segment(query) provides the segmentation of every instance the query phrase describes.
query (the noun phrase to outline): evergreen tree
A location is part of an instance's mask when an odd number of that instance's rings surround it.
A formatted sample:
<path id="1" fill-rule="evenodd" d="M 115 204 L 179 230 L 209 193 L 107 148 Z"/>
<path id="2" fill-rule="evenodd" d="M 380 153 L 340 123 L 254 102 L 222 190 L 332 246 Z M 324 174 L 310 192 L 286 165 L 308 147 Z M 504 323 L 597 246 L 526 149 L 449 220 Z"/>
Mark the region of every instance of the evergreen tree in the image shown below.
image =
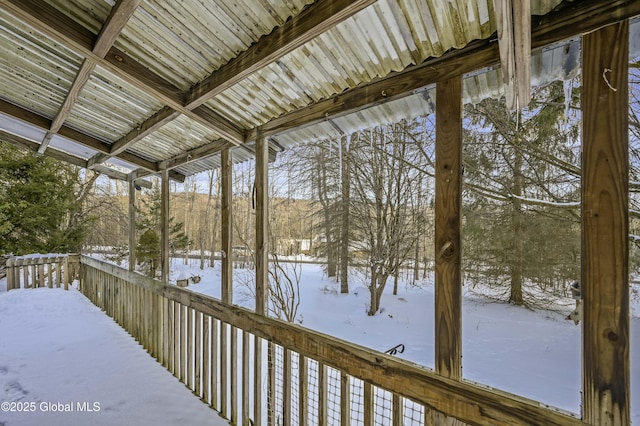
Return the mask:
<path id="1" fill-rule="evenodd" d="M 579 212 L 580 186 L 578 127 L 576 117 L 569 116 L 562 83 L 554 83 L 536 93 L 529 107 L 521 112 L 508 113 L 502 101 L 488 99 L 467 108 L 469 123 L 465 136 L 465 178 L 464 255 L 467 277 L 495 288 L 498 296 L 518 305 L 530 305 L 536 302 L 534 294 L 543 294 L 534 288 L 545 291 L 555 289 L 562 292 L 567 281 L 578 279 L 580 262 Z"/>
<path id="2" fill-rule="evenodd" d="M 95 176 L 83 184 L 82 173 L 77 167 L 23 150 L 0 141 L 0 253 L 12 253 L 16 255 L 31 253 L 56 253 L 79 252 L 86 236 L 89 227 L 94 219 L 83 210 L 83 203 L 88 187 L 92 186 Z"/>
<path id="3" fill-rule="evenodd" d="M 136 258 L 138 263 L 143 269 L 147 275 L 154 277 L 159 266 L 161 247 L 161 225 L 160 221 L 161 203 L 161 194 L 157 186 L 154 186 L 152 190 L 141 200 L 142 206 L 137 216 L 139 220 L 136 226 L 141 233 L 136 250 Z M 183 231 L 184 224 L 182 222 L 174 223 L 174 217 L 169 217 L 169 236 L 170 254 L 174 256 L 177 251 L 188 249 L 191 243 L 188 237 Z"/>

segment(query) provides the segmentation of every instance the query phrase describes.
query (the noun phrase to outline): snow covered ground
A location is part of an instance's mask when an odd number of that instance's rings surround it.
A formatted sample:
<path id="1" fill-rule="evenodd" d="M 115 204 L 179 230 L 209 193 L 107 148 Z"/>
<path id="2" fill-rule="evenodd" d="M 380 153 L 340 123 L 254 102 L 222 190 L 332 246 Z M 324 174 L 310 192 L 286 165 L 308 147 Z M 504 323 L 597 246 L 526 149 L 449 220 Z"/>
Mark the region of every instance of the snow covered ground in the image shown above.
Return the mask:
<path id="1" fill-rule="evenodd" d="M 468 380 L 517 394 L 563 410 L 580 413 L 581 365 L 581 327 L 564 318 L 574 307 L 574 300 L 568 299 L 555 311 L 536 311 L 496 302 L 467 292 L 463 299 L 463 378 Z M 392 295 L 392 282 L 387 285 L 381 302 L 382 312 L 372 317 L 365 315 L 369 298 L 363 276 L 354 275 L 350 283 L 350 294 L 340 295 L 337 282 L 324 278 L 321 265 L 303 264 L 300 294 L 301 303 L 296 321 L 306 327 L 384 352 L 400 343 L 405 346 L 404 352 L 396 356 L 430 367 L 434 367 L 434 287 L 430 279 L 417 286 L 400 283 L 398 295 Z M 640 301 L 637 297 L 632 301 L 631 336 L 631 400 L 632 420 L 640 426 L 640 372 Z M 189 289 L 220 298 L 220 272 L 218 268 L 200 270 L 194 260 L 188 267 L 176 260 L 172 267 L 177 273 L 199 275 L 203 280 Z M 254 271 L 235 270 L 234 303 L 253 309 L 254 301 L 244 282 L 250 281 L 245 275 Z"/>
<path id="2" fill-rule="evenodd" d="M 77 292 L 45 289 L 4 292 L 5 280 L 0 280 L 0 401 L 99 403 L 100 412 L 46 413 L 0 413 L 0 425 L 63 424 L 227 424 L 153 359 L 127 334 Z M 514 393 L 575 413 L 580 412 L 580 327 L 563 318 L 569 312 L 534 311 L 498 303 L 466 293 L 463 306 L 463 374 L 466 379 Z M 304 326 L 382 351 L 403 343 L 405 351 L 397 356 L 428 366 L 434 364 L 433 285 L 427 280 L 418 287 L 401 283 L 398 296 L 391 295 L 391 283 L 382 299 L 382 312 L 372 318 L 366 315 L 367 296 L 363 278 L 352 277 L 350 295 L 339 295 L 336 283 L 324 277 L 320 265 L 303 265 L 300 294 L 301 304 L 296 321 Z M 640 424 L 640 392 L 640 302 L 633 299 L 631 326 L 631 405 L 633 423 Z M 188 288 L 216 297 L 220 297 L 220 271 L 218 267 L 199 270 L 197 260 L 186 266 L 179 260 L 173 260 L 171 277 L 187 274 L 200 275 L 203 281 Z M 245 284 L 247 271 L 236 270 L 234 302 L 252 308 L 253 301 Z"/>
<path id="3" fill-rule="evenodd" d="M 6 278 L 0 281 L 0 426 L 141 425 L 213 425 L 229 425 L 217 413 L 205 405 L 153 358 L 127 333 L 76 290 L 48 289 L 13 290 L 6 293 Z"/>

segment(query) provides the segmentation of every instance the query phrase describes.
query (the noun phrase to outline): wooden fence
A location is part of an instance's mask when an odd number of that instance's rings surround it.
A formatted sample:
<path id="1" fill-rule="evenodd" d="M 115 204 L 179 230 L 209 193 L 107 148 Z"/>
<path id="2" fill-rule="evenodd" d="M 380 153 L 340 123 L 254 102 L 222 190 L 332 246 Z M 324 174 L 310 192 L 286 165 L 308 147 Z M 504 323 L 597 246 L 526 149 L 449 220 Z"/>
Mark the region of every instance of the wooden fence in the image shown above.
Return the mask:
<path id="1" fill-rule="evenodd" d="M 56 288 L 63 287 L 67 290 L 69 285 L 73 280 L 79 265 L 79 255 L 50 254 L 33 255 L 14 257 L 9 258 L 6 263 L 7 285 L 7 291 L 20 288 L 36 288 L 41 287 Z"/>
<path id="2" fill-rule="evenodd" d="M 177 286 L 169 285 L 94 259 L 83 256 L 79 288 L 90 300 L 118 322 L 153 356 L 200 398 L 233 424 L 246 425 L 411 425 L 456 424 L 448 415 L 470 424 L 514 425 L 519 424 L 558 425 L 585 424 L 575 417 L 543 406 L 537 402 L 463 381 L 448 379 L 418 365 L 289 323 L 259 315 L 253 312 Z"/>

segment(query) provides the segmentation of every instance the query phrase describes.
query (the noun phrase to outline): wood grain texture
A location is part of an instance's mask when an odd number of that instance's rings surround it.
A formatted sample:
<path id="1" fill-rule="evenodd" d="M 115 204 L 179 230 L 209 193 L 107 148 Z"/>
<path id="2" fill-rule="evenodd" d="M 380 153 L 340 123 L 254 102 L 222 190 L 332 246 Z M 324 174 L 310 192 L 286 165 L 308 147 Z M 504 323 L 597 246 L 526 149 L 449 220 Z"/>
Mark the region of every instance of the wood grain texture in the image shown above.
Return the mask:
<path id="1" fill-rule="evenodd" d="M 269 121 L 262 126 L 265 138 L 300 126 L 313 124 L 404 97 L 435 83 L 486 67 L 497 65 L 500 61 L 497 43 L 479 42 L 470 45 L 463 49 L 450 51 L 437 58 L 430 58 L 418 65 L 408 67 L 402 71 L 391 73 L 382 78 L 377 78 L 329 98 L 280 116 Z M 599 0 L 587 0 L 573 3 L 564 10 L 550 13 L 541 20 L 537 20 L 531 30 L 531 48 L 537 50 L 548 45 L 598 28 L 640 14 L 640 2 L 632 0 L 620 0 L 603 2 Z M 247 141 L 253 141 L 256 137 L 256 130 L 247 133 Z"/>
<path id="2" fill-rule="evenodd" d="M 129 192 L 128 195 L 128 206 L 129 228 L 129 263 L 128 267 L 130 271 L 134 271 L 136 263 L 135 247 L 137 246 L 136 235 L 136 208 L 135 204 L 136 196 L 135 182 L 130 179 L 128 187 Z"/>
<path id="3" fill-rule="evenodd" d="M 320 2 L 315 2 L 308 6 L 297 15 L 291 18 L 283 25 L 274 29 L 269 35 L 264 36 L 254 44 L 219 69 L 200 83 L 194 86 L 188 95 L 185 106 L 191 108 L 205 102 L 264 67 L 296 49 L 372 4 L 376 0 L 325 0 Z"/>
<path id="4" fill-rule="evenodd" d="M 246 309 L 223 303 L 219 300 L 172 285 L 165 285 L 160 282 L 86 256 L 81 256 L 84 274 L 90 274 L 96 283 L 100 283 L 103 276 L 111 276 L 115 279 L 131 283 L 162 295 L 177 305 L 188 306 L 204 314 L 233 325 L 268 341 L 294 350 L 298 353 L 318 362 L 319 416 L 326 420 L 326 376 L 323 372 L 327 365 L 374 385 L 408 398 L 431 409 L 462 420 L 471 425 L 504 425 L 525 424 L 548 425 L 585 425 L 580 419 L 545 408 L 535 401 L 503 392 L 444 377 L 418 365 L 347 342 L 300 326 L 264 316 Z M 223 387 L 221 391 L 222 397 L 227 390 Z"/>
<path id="5" fill-rule="evenodd" d="M 229 148 L 222 150 L 221 157 L 221 250 L 223 254 L 221 262 L 221 297 L 224 302 L 228 303 L 232 303 L 233 293 L 233 271 L 232 236 L 233 231 L 232 188 L 233 177 L 232 158 Z"/>
<path id="6" fill-rule="evenodd" d="M 161 277 L 161 281 L 168 282 L 169 277 L 170 259 L 169 260 L 170 253 L 169 240 L 170 236 L 169 227 L 170 218 L 169 199 L 169 181 L 168 170 L 164 169 L 161 174 L 161 201 L 160 224 L 160 236 L 161 240 L 160 255 Z"/>
<path id="7" fill-rule="evenodd" d="M 174 86 L 139 63 L 124 52 L 114 47 L 110 48 L 106 55 L 98 55 L 93 50 L 97 39 L 96 35 L 87 30 L 80 24 L 76 22 L 46 3 L 29 0 L 0 0 L 0 5 L 3 9 L 20 18 L 56 41 L 80 54 L 97 65 L 105 68 L 130 84 L 154 97 L 169 107 L 215 131 L 222 137 L 236 144 L 242 144 L 245 139 L 244 132 L 240 130 L 231 122 L 208 108 L 201 107 L 194 111 L 184 107 L 184 95 L 181 90 Z"/>
<path id="8" fill-rule="evenodd" d="M 461 76 L 437 83 L 436 108 L 436 153 L 435 188 L 435 334 L 435 366 L 436 372 L 452 379 L 460 380 L 462 372 L 462 343 L 461 332 L 462 328 L 461 237 L 462 149 L 462 83 Z"/>
<path id="9" fill-rule="evenodd" d="M 256 272 L 256 312 L 266 316 L 268 312 L 268 230 L 269 207 L 268 186 L 268 143 L 264 137 L 261 137 L 259 131 L 259 137 L 256 142 L 256 164 L 255 185 L 256 207 L 256 246 L 255 250 Z"/>
<path id="10" fill-rule="evenodd" d="M 626 425 L 630 423 L 629 335 L 628 230 L 628 170 L 629 166 L 628 125 L 628 54 L 629 24 L 625 21 L 583 36 L 582 132 L 583 136 L 582 161 L 583 166 L 582 209 L 582 276 L 583 312 L 583 417 L 586 423 L 596 425 Z"/>

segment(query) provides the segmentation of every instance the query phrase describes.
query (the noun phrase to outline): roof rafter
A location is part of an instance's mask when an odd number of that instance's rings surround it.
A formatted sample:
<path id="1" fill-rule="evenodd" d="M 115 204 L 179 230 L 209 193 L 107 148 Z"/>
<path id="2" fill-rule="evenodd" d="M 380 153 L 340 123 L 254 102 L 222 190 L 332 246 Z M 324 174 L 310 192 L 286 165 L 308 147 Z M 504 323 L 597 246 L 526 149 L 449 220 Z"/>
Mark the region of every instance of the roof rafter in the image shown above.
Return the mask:
<path id="1" fill-rule="evenodd" d="M 201 111 L 194 111 L 184 107 L 183 96 L 180 90 L 153 73 L 138 63 L 123 52 L 114 47 L 110 48 L 104 57 L 99 56 L 93 51 L 97 38 L 95 34 L 46 3 L 33 0 L 0 0 L 3 8 L 43 33 L 88 59 L 105 68 L 129 83 L 153 96 L 167 106 L 214 131 L 224 138 L 237 145 L 244 143 L 246 132 L 213 111 L 209 111 L 205 114 Z"/>
<path id="2" fill-rule="evenodd" d="M 488 41 L 479 41 L 459 50 L 451 51 L 438 58 L 431 58 L 418 65 L 409 67 L 402 71 L 392 73 L 382 78 L 375 79 L 370 82 L 345 91 L 326 99 L 275 118 L 261 126 L 265 136 L 272 136 L 285 131 L 335 118 L 370 107 L 411 95 L 436 82 L 461 74 L 496 65 L 500 62 L 498 43 Z M 595 0 L 583 0 L 585 1 L 572 3 L 566 8 L 545 16 L 532 26 L 531 47 L 535 50 L 574 36 L 578 34 L 592 31 L 603 26 L 640 15 L 640 2 L 632 0 L 617 0 L 606 2 Z M 253 128 L 247 136 L 248 141 L 254 141 L 257 131 Z"/>
<path id="3" fill-rule="evenodd" d="M 15 105 L 0 99 L 0 112 L 46 131 L 51 125 L 51 120 Z M 63 125 L 59 130 L 58 134 L 72 141 L 88 147 L 103 153 L 109 153 L 110 149 L 110 145 L 100 140 Z M 159 171 L 158 165 L 154 162 L 147 160 L 132 153 L 126 152 L 120 152 L 116 157 L 154 173 Z"/>
<path id="4" fill-rule="evenodd" d="M 4 141 L 11 144 L 35 152 L 39 151 L 40 143 L 0 130 L 0 140 Z M 49 148 L 44 154 L 49 157 L 83 168 L 87 168 L 87 161 L 81 158 L 53 148 Z M 93 169 L 97 173 L 103 174 L 111 178 L 126 181 L 128 180 L 128 174 L 122 172 L 105 166 L 99 166 Z M 139 185 L 148 188 L 152 187 L 151 181 L 143 180 L 142 176 L 134 180 Z"/>
<path id="5" fill-rule="evenodd" d="M 159 166 L 161 170 L 166 168 L 171 169 L 190 162 L 220 153 L 223 149 L 232 147 L 233 145 L 223 139 L 219 139 L 210 143 L 193 149 L 176 156 L 170 159 L 160 162 Z"/>
<path id="6" fill-rule="evenodd" d="M 263 36 L 259 41 L 244 51 L 201 82 L 195 85 L 187 95 L 185 106 L 189 108 L 195 108 L 260 69 L 272 63 L 367 7 L 374 3 L 378 0 L 324 0 L 317 1 L 303 9 L 300 14 L 291 18 L 283 25 L 275 29 L 268 35 Z"/>
<path id="7" fill-rule="evenodd" d="M 116 39 L 139 5 L 143 0 L 119 0 L 113 7 L 109 16 L 97 38 L 93 51 L 98 57 L 104 57 L 113 44 Z M 83 62 L 71 86 L 65 99 L 42 142 L 38 150 L 39 154 L 44 152 L 53 136 L 63 125 L 71 111 L 81 91 L 89 79 L 97 64 L 93 59 L 86 58 Z"/>

